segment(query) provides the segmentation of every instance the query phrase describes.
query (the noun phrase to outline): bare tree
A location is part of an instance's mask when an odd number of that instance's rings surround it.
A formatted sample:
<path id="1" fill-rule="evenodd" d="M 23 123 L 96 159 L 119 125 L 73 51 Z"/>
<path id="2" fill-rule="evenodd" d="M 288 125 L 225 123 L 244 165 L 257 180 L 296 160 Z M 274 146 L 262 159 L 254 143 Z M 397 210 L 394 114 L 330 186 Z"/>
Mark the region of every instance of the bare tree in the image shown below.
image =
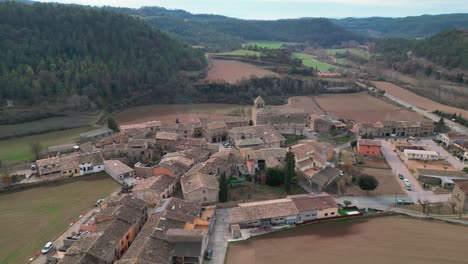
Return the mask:
<path id="1" fill-rule="evenodd" d="M 457 205 L 456 201 L 455 201 L 452 199 L 448 201 L 448 203 L 450 206 L 452 210 L 452 214 L 456 214 L 456 213 L 455 209 Z"/>
<path id="2" fill-rule="evenodd" d="M 422 212 L 425 213 L 426 213 L 426 209 L 428 209 L 428 207 L 430 204 L 431 203 L 427 200 L 423 200 L 420 199 L 419 198 L 417 202 L 421 205 L 422 209 Z"/>
<path id="3" fill-rule="evenodd" d="M 30 143 L 30 148 L 33 153 L 35 157 L 35 160 L 38 160 L 40 157 L 40 153 L 42 149 L 42 147 L 40 143 L 36 141 Z"/>
<path id="4" fill-rule="evenodd" d="M 435 206 L 437 210 L 437 212 L 440 216 L 441 212 L 441 208 L 443 207 L 443 203 L 436 203 Z"/>

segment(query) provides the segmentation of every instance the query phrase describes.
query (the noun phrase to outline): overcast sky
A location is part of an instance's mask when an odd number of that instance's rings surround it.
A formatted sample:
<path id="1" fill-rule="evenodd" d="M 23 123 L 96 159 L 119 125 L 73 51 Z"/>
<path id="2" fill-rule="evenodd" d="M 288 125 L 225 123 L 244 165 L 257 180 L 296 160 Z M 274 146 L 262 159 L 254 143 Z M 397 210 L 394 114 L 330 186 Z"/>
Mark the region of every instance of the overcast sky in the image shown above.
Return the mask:
<path id="1" fill-rule="evenodd" d="M 310 17 L 327 17 L 331 18 L 379 16 L 390 17 L 399 17 L 429 14 L 468 13 L 468 0 L 62 0 L 50 1 L 38 0 L 42 2 L 52 2 L 71 3 L 100 6 L 105 5 L 137 8 L 143 6 L 159 6 L 171 9 L 182 9 L 194 13 L 199 13 L 218 14 L 233 17 L 251 19 L 270 19 L 287 18 Z"/>

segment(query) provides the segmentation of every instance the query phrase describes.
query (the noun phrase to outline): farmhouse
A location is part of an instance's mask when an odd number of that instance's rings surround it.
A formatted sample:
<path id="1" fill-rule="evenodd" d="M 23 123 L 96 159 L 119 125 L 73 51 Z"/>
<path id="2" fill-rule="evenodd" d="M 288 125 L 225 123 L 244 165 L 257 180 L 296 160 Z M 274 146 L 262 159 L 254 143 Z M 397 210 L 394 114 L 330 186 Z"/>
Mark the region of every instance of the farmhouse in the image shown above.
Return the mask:
<path id="1" fill-rule="evenodd" d="M 357 143 L 357 150 L 358 154 L 366 156 L 380 157 L 381 155 L 381 142 L 376 140 L 359 139 Z"/>
<path id="2" fill-rule="evenodd" d="M 79 154 L 75 154 L 67 156 L 59 157 L 54 157 L 45 159 L 37 160 L 36 162 L 36 166 L 38 170 L 39 176 L 43 179 L 54 179 L 66 177 L 71 177 L 80 175 L 79 158 Z"/>
<path id="3" fill-rule="evenodd" d="M 176 151 L 176 144 L 179 137 L 177 133 L 159 132 L 155 135 L 156 143 L 160 147 L 163 152 L 172 152 Z"/>
<path id="4" fill-rule="evenodd" d="M 294 109 L 283 107 L 267 107 L 263 98 L 260 96 L 254 100 L 254 105 L 252 111 L 252 120 L 254 125 L 264 125 L 268 124 L 273 126 L 277 130 L 283 134 L 302 135 L 305 131 L 308 120 L 308 116 L 303 109 Z"/>
<path id="5" fill-rule="evenodd" d="M 306 174 L 305 177 L 309 184 L 311 188 L 320 192 L 324 191 L 331 185 L 339 178 L 339 170 L 336 168 L 330 167 L 326 167 L 326 168 L 310 176 Z"/>
<path id="6" fill-rule="evenodd" d="M 127 161 L 127 155 L 128 145 L 126 144 L 113 144 L 111 145 L 105 145 L 102 151 L 102 156 L 103 154 L 104 159 L 115 159 Z"/>
<path id="7" fill-rule="evenodd" d="M 136 197 L 147 202 L 149 205 L 154 206 L 160 204 L 164 199 L 172 197 L 175 190 L 176 178 L 165 174 L 154 176 L 136 182 L 136 184 L 132 190 L 132 194 Z"/>
<path id="8" fill-rule="evenodd" d="M 296 166 L 297 169 L 303 172 L 314 168 L 318 170 L 326 167 L 328 161 L 332 159 L 334 151 L 332 145 L 328 143 L 324 143 L 312 140 L 302 141 L 300 143 L 290 147 L 290 151 L 291 151 L 295 154 Z"/>
<path id="9" fill-rule="evenodd" d="M 118 160 L 106 160 L 105 162 L 104 160 L 105 171 L 112 177 L 121 184 L 125 182 L 129 183 L 133 183 L 134 178 L 135 174 L 134 170 L 125 164 Z"/>
<path id="10" fill-rule="evenodd" d="M 282 166 L 285 162 L 286 154 L 288 150 L 281 148 L 259 149 L 260 150 L 249 149 L 241 149 L 241 158 L 244 160 L 249 174 L 255 174 L 255 171 L 266 171 L 267 168 L 273 168 L 278 166 Z"/>
<path id="11" fill-rule="evenodd" d="M 91 130 L 93 131 L 85 132 L 80 134 L 80 143 L 83 143 L 91 141 L 95 141 L 111 135 L 113 134 L 113 131 L 111 129 L 105 128 L 100 128 L 102 129 Z"/>
<path id="12" fill-rule="evenodd" d="M 57 157 L 75 152 L 78 152 L 80 149 L 80 147 L 75 144 L 67 144 L 65 145 L 61 145 L 48 147 L 47 150 L 48 156 L 49 158 L 53 157 Z"/>
<path id="13" fill-rule="evenodd" d="M 330 195 L 323 193 L 324 194 L 310 195 L 312 194 L 300 195 L 288 196 L 294 203 L 298 211 L 297 223 L 304 223 L 319 219 L 334 217 L 338 216 L 338 205 Z"/>
<path id="14" fill-rule="evenodd" d="M 162 205 L 155 210 L 150 216 L 147 222 L 143 227 L 140 233 L 121 260 L 117 261 L 116 264 L 155 263 L 167 264 L 174 263 L 203 263 L 203 258 L 207 248 L 209 236 L 208 231 L 212 225 L 211 220 L 200 217 L 202 215 L 200 205 L 188 202 L 175 198 L 165 199 Z"/>
<path id="15" fill-rule="evenodd" d="M 464 212 L 468 211 L 468 182 L 459 182 L 461 183 L 456 183 L 452 193 L 452 200 L 456 202 L 456 207 L 459 211 L 461 208 Z"/>
<path id="16" fill-rule="evenodd" d="M 144 139 L 131 139 L 128 141 L 127 148 L 127 156 L 130 162 L 135 163 L 133 162 L 141 161 L 146 162 L 152 159 L 153 154 L 152 149 L 149 148 L 148 140 Z"/>
<path id="17" fill-rule="evenodd" d="M 115 133 L 109 136 L 107 136 L 101 139 L 98 145 L 102 147 L 103 146 L 115 144 L 120 144 L 127 143 L 129 138 L 127 134 L 123 132 L 117 132 L 119 133 Z"/>
<path id="18" fill-rule="evenodd" d="M 194 202 L 202 204 L 213 204 L 218 202 L 219 186 L 218 180 L 215 175 L 210 174 L 206 174 L 199 172 L 192 174 L 183 176 L 181 179 L 181 186 L 184 197 L 184 199 L 190 202 Z"/>

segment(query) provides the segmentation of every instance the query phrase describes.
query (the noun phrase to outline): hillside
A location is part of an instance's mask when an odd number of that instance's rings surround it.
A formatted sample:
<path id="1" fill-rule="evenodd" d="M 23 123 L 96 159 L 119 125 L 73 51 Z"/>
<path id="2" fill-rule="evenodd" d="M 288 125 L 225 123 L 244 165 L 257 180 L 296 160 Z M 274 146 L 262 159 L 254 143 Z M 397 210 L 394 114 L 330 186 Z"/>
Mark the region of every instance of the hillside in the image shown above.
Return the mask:
<path id="1" fill-rule="evenodd" d="M 353 32 L 359 33 L 373 37 L 395 37 L 412 39 L 430 36 L 448 29 L 457 29 L 468 28 L 468 14 L 446 14 L 444 15 L 427 15 L 398 18 L 370 17 L 372 18 L 355 18 L 335 19 L 332 21 L 344 28 Z"/>
<path id="2" fill-rule="evenodd" d="M 450 69 L 460 68 L 458 69 L 468 70 L 468 31 L 464 30 L 448 30 L 428 38 L 420 40 L 412 40 L 412 41 L 397 39 L 386 39 L 378 41 L 375 46 L 375 51 L 383 53 L 387 56 L 391 56 L 391 58 L 404 61 L 409 60 L 413 57 L 421 57 L 437 65 Z M 407 55 L 411 52 L 409 56 Z"/>
<path id="3" fill-rule="evenodd" d="M 245 20 L 216 15 L 195 15 L 182 10 L 169 10 L 158 7 L 146 7 L 139 9 L 128 9 L 124 8 L 118 9 L 108 7 L 108 8 L 129 14 L 140 16 L 149 24 L 169 33 L 193 45 L 206 45 L 212 50 L 218 49 L 225 50 L 229 50 L 240 48 L 242 41 L 255 40 L 277 41 L 288 42 L 306 42 L 315 43 L 323 47 L 339 46 L 343 42 L 353 40 L 359 42 L 364 42 L 366 38 L 358 34 L 350 32 L 324 18 L 287 19 L 270 21 L 260 20 Z"/>
<path id="4" fill-rule="evenodd" d="M 202 53 L 197 51 L 159 31 L 153 29 L 139 19 L 107 10 L 70 5 L 36 3 L 29 5 L 13 2 L 2 2 L 0 7 L 0 100 L 8 99 L 29 104 L 41 104 L 45 106 L 49 104 L 73 105 L 76 110 L 88 110 L 93 108 L 120 107 L 131 104 L 154 101 L 163 101 L 165 97 L 170 98 L 177 89 L 184 89 L 182 71 L 199 71 L 205 67 L 206 61 Z"/>

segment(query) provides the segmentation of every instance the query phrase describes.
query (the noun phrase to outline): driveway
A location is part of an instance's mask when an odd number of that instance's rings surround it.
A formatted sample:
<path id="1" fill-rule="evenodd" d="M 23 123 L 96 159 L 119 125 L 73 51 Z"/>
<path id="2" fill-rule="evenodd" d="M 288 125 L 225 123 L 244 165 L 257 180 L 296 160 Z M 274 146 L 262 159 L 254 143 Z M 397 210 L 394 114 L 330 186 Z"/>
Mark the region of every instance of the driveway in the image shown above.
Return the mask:
<path id="1" fill-rule="evenodd" d="M 408 169 L 404 163 L 397 155 L 394 150 L 389 141 L 382 140 L 382 153 L 386 159 L 392 170 L 394 175 L 405 190 L 404 186 L 403 181 L 398 178 L 398 174 L 401 174 L 407 179 L 411 182 L 412 190 L 410 191 L 406 191 L 408 196 L 411 197 L 414 202 L 416 202 L 420 199 L 421 200 L 427 200 L 431 202 L 441 202 L 446 201 L 450 198 L 451 194 L 435 194 L 432 192 L 424 190 L 415 177 Z"/>
<path id="2" fill-rule="evenodd" d="M 204 261 L 204 263 L 208 264 L 224 264 L 225 257 L 227 248 L 227 242 L 230 237 L 229 224 L 228 209 L 222 208 L 216 210 L 216 218 L 212 234 L 210 235 L 209 240 L 208 248 L 213 249 L 213 255 L 211 261 Z"/>

